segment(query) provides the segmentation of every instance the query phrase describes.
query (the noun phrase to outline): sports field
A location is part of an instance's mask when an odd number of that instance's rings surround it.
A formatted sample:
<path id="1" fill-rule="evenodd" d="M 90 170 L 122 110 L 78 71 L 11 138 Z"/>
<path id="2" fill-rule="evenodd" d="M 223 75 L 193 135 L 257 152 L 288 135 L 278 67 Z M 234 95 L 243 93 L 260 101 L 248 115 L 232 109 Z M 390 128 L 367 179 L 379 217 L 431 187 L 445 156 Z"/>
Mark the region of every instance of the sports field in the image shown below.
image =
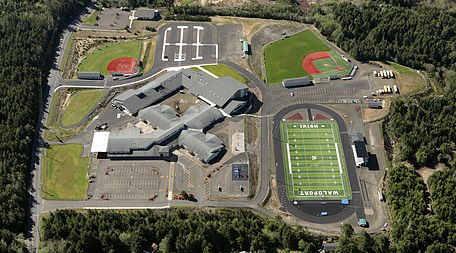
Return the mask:
<path id="1" fill-rule="evenodd" d="M 282 121 L 280 127 L 281 133 L 284 167 L 286 178 L 287 193 L 290 200 L 330 200 L 351 199 L 352 195 L 348 177 L 348 173 L 337 123 L 333 121 Z"/>
<path id="2" fill-rule="evenodd" d="M 116 59 L 126 57 L 130 57 L 135 59 L 139 58 L 140 49 L 142 41 L 136 40 L 134 41 L 111 44 L 97 49 L 91 54 L 88 55 L 81 63 L 78 68 L 78 72 L 101 72 L 101 74 L 106 75 L 110 74 L 107 69 L 108 64 L 112 61 Z"/>
<path id="3" fill-rule="evenodd" d="M 351 69 L 351 65 L 343 59 L 343 58 L 324 43 L 313 33 L 309 29 L 278 41 L 266 46 L 264 50 L 264 59 L 267 81 L 269 83 L 279 83 L 286 78 L 293 78 L 306 76 L 312 78 L 320 78 L 327 77 L 331 75 L 347 75 Z M 316 70 L 310 73 L 305 70 L 303 66 L 303 60 L 309 55 L 315 53 L 325 53 L 326 56 L 315 59 L 323 61 L 315 63 L 319 66 L 313 66 L 313 59 L 309 59 L 309 62 Z"/>

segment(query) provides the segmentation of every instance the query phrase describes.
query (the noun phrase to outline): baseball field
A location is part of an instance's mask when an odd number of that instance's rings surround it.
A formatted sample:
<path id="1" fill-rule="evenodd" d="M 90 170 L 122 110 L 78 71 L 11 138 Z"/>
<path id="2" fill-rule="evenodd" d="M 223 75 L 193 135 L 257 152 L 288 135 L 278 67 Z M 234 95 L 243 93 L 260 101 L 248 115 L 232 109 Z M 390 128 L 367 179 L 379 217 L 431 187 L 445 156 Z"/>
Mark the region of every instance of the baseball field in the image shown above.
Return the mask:
<path id="1" fill-rule="evenodd" d="M 264 62 L 266 73 L 267 82 L 272 84 L 276 83 L 280 83 L 282 79 L 308 76 L 313 79 L 318 78 L 324 78 L 334 75 L 343 76 L 348 75 L 351 70 L 352 66 L 337 53 L 319 39 L 311 30 L 306 30 L 268 45 L 264 48 Z"/>
<path id="2" fill-rule="evenodd" d="M 348 173 L 337 123 L 333 121 L 282 121 L 280 126 L 282 143 L 283 157 L 283 162 L 286 178 L 287 195 L 290 200 L 332 200 L 351 199 L 352 195 L 348 177 Z"/>
<path id="3" fill-rule="evenodd" d="M 141 41 L 137 40 L 134 41 L 111 44 L 97 49 L 92 53 L 87 56 L 81 63 L 78 68 L 78 72 L 100 72 L 104 75 L 111 74 L 108 70 L 108 64 L 115 60 L 119 58 L 129 58 L 138 59 L 140 51 L 141 45 Z"/>

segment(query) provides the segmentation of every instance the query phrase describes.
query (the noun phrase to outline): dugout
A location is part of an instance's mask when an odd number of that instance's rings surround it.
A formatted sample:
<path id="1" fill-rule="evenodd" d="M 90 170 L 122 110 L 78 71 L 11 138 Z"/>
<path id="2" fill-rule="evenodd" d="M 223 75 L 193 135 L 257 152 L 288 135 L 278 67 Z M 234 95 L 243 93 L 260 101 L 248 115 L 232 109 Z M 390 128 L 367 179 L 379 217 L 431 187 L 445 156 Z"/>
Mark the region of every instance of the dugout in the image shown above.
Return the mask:
<path id="1" fill-rule="evenodd" d="M 312 81 L 307 77 L 300 77 L 298 78 L 283 79 L 282 81 L 282 85 L 287 88 L 299 87 L 304 86 L 308 86 L 313 85 Z"/>

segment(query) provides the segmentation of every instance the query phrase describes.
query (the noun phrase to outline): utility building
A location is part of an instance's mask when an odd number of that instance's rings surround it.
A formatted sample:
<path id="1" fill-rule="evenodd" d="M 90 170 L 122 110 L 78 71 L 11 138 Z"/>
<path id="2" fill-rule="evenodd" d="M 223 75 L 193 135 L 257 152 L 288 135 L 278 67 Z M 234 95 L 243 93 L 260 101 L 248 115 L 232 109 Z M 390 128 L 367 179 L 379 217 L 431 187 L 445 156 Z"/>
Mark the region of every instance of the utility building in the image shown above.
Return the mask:
<path id="1" fill-rule="evenodd" d="M 78 79 L 95 80 L 99 80 L 103 79 L 103 77 L 100 72 L 77 72 L 77 75 Z"/>
<path id="2" fill-rule="evenodd" d="M 300 77 L 298 78 L 283 79 L 282 81 L 282 85 L 287 88 L 290 88 L 304 86 L 309 86 L 313 84 L 311 80 L 307 77 Z"/>
<path id="3" fill-rule="evenodd" d="M 139 20 L 157 20 L 160 18 L 158 10 L 148 9 L 139 9 L 134 13 L 134 17 Z"/>

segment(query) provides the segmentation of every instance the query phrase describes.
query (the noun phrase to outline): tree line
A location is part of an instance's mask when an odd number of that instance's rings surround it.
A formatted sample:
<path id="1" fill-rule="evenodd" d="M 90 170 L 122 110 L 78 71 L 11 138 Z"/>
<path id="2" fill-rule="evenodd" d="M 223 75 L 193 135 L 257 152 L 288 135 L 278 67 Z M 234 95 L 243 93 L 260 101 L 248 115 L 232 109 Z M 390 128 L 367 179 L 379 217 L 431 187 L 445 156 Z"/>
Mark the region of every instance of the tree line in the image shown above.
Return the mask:
<path id="1" fill-rule="evenodd" d="M 328 5 L 316 6 L 309 11 L 310 18 L 315 25 L 323 34 L 357 59 L 362 61 L 373 60 L 391 60 L 410 67 L 427 70 L 431 74 L 437 72 L 435 76 L 442 85 L 447 76 L 455 77 L 456 63 L 456 16 L 450 11 L 430 6 L 408 8 L 372 1 L 368 1 L 359 7 L 350 2 Z M 448 68 L 451 72 L 446 71 Z"/>
<path id="2" fill-rule="evenodd" d="M 320 248 L 323 237 L 309 233 L 302 226 L 293 227 L 286 225 L 279 217 L 272 219 L 258 215 L 246 210 L 210 210 L 206 211 L 190 208 L 156 211 L 135 211 L 123 213 L 112 211 L 91 211 L 84 213 L 72 210 L 62 210 L 51 213 L 42 220 L 41 238 L 43 242 L 40 252 L 143 252 L 143 250 L 150 250 L 153 245 L 158 245 L 159 252 L 238 252 L 243 251 L 270 252 L 297 250 L 304 252 L 315 252 Z"/>
<path id="3" fill-rule="evenodd" d="M 25 1 L 3 0 L 0 4 L 0 123 L 1 146 L 0 151 L 0 220 L 0 233 L 2 239 L 0 243 L 0 252 L 17 251 L 24 251 L 24 244 L 17 240 L 19 234 L 24 232 L 27 220 L 28 186 L 28 179 L 31 149 L 33 142 L 39 102 L 39 94 L 46 78 L 47 71 L 52 61 L 46 61 L 51 59 L 59 32 L 74 12 L 78 12 L 82 7 L 88 4 L 88 0 L 61 0 Z"/>
<path id="4" fill-rule="evenodd" d="M 172 19 L 173 16 L 181 17 L 202 16 L 206 16 L 206 17 L 219 15 L 222 16 L 233 16 L 255 18 L 273 19 L 282 20 L 288 20 L 300 22 L 304 22 L 306 20 L 296 1 L 282 1 L 278 3 L 272 3 L 265 4 L 254 1 L 238 6 L 214 5 L 203 6 L 195 5 L 169 6 L 165 15 L 168 19 Z"/>

